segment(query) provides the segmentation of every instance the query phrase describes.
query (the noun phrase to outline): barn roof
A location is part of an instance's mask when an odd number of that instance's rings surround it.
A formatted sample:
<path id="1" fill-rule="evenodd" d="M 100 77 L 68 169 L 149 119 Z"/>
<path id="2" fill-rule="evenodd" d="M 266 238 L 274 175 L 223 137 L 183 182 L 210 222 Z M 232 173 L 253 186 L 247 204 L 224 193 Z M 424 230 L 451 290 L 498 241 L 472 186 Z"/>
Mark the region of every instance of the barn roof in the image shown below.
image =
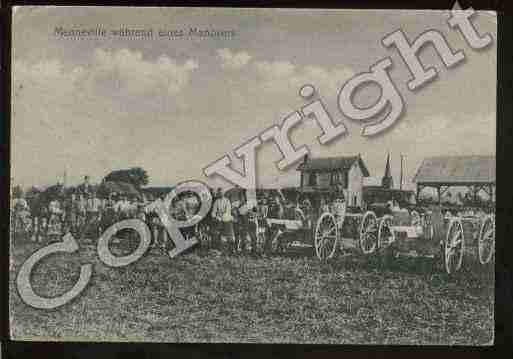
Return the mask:
<path id="1" fill-rule="evenodd" d="M 315 171 L 321 171 L 344 170 L 349 170 L 354 163 L 357 161 L 364 176 L 365 177 L 369 177 L 369 171 L 361 158 L 358 154 L 357 156 L 340 156 L 336 157 L 314 158 L 308 158 L 302 163 L 298 166 L 297 170 L 306 172 Z"/>
<path id="2" fill-rule="evenodd" d="M 475 155 L 471 156 L 442 156 L 425 158 L 422 163 L 413 179 L 413 182 L 420 183 L 439 183 L 456 184 L 460 183 L 464 184 L 479 183 L 495 183 L 496 177 L 496 163 L 495 156 Z"/>

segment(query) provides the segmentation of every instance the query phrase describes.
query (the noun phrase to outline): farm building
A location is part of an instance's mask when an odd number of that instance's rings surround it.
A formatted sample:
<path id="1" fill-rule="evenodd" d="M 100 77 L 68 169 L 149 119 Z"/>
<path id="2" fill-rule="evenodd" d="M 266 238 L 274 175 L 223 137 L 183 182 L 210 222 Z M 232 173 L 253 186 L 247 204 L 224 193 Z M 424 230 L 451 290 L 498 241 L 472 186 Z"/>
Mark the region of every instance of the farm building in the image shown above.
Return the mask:
<path id="1" fill-rule="evenodd" d="M 304 161 L 298 166 L 297 170 L 301 172 L 300 185 L 302 191 L 314 190 L 331 189 L 335 188 L 342 190 L 349 206 L 362 207 L 363 203 L 363 179 L 370 175 L 368 170 L 360 155 L 356 156 L 347 156 L 320 158 L 311 158 L 305 156 Z"/>
<path id="2" fill-rule="evenodd" d="M 417 201 L 423 189 L 430 187 L 436 189 L 438 203 L 440 203 L 442 195 L 452 187 L 466 187 L 469 191 L 470 196 L 476 199 L 479 192 L 483 191 L 490 198 L 491 202 L 495 202 L 496 164 L 495 156 L 490 156 L 477 155 L 473 156 L 442 156 L 425 158 L 419 168 L 413 179 L 417 186 Z"/>
<path id="3" fill-rule="evenodd" d="M 363 190 L 363 200 L 366 205 L 373 205 L 380 204 L 384 205 L 391 200 L 396 200 L 401 207 L 410 205 L 414 198 L 414 192 L 409 190 L 395 189 L 394 186 L 394 182 L 391 174 L 390 153 L 387 157 L 386 161 L 384 174 L 381 181 L 381 186 L 365 186 Z"/>

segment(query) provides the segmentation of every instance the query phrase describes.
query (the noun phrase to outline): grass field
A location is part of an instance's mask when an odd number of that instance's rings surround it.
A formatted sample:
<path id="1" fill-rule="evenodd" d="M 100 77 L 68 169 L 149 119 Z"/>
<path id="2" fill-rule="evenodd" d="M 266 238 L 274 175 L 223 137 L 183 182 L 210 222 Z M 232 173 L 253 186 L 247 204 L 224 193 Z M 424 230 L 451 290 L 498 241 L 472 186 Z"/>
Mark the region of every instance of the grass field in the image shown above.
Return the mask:
<path id="1" fill-rule="evenodd" d="M 93 263 L 93 278 L 80 296 L 63 307 L 53 310 L 37 310 L 23 303 L 17 293 L 14 279 L 21 265 L 36 248 L 34 244 L 25 244 L 13 249 L 14 262 L 11 271 L 11 332 L 14 339 L 61 340 L 188 342 L 239 342 L 381 344 L 491 344 L 493 340 L 493 301 L 494 285 L 493 272 L 467 263 L 463 271 L 450 278 L 440 272 L 433 272 L 426 259 L 398 258 L 393 265 L 385 268 L 356 256 L 338 257 L 328 263 L 321 263 L 311 256 L 252 258 L 248 256 L 220 256 L 198 249 L 171 259 L 151 250 L 137 262 L 123 268 L 110 268 L 100 262 L 93 245 L 84 245 L 74 254 L 56 254 L 44 260 L 34 269 L 32 282 L 34 290 L 42 296 L 55 296 L 68 290 L 78 278 L 81 263 Z"/>

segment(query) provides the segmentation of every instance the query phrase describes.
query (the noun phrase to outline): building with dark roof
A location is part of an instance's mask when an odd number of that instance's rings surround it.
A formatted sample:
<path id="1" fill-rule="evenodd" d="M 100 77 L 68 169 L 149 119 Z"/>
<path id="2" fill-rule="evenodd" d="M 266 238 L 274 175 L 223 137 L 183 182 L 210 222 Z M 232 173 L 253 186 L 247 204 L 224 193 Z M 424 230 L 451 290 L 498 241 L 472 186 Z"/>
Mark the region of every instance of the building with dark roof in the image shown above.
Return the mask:
<path id="1" fill-rule="evenodd" d="M 356 156 L 345 156 L 318 158 L 311 158 L 305 156 L 304 161 L 298 166 L 297 170 L 301 172 L 300 186 L 303 191 L 313 190 L 338 189 L 343 191 L 344 195 L 349 206 L 360 207 L 363 205 L 363 179 L 370 175 L 366 165 L 359 154 Z"/>

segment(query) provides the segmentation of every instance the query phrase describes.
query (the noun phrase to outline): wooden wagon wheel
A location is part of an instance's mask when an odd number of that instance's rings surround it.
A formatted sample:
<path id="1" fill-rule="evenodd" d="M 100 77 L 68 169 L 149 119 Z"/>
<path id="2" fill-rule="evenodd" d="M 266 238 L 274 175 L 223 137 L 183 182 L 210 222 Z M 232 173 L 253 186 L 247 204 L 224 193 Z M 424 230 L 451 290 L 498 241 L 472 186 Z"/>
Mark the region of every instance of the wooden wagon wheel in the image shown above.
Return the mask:
<path id="1" fill-rule="evenodd" d="M 368 255 L 374 253 L 377 247 L 378 231 L 377 217 L 373 211 L 367 211 L 363 216 L 360 226 L 359 237 L 359 245 L 361 250 L 363 254 Z"/>
<path id="2" fill-rule="evenodd" d="M 315 230 L 314 239 L 314 244 L 317 257 L 322 260 L 325 259 L 332 258 L 335 252 L 338 236 L 338 227 L 334 216 L 328 212 L 324 212 L 321 216 L 317 222 Z"/>
<path id="3" fill-rule="evenodd" d="M 378 232 L 378 248 L 382 248 L 385 244 L 389 244 L 395 241 L 395 234 L 391 227 L 392 227 L 393 221 L 393 217 L 390 215 L 385 215 L 381 220 L 379 225 Z"/>
<path id="4" fill-rule="evenodd" d="M 444 245 L 444 263 L 447 274 L 452 274 L 458 271 L 461 267 L 463 259 L 464 245 L 464 233 L 462 223 L 459 218 L 453 218 L 450 223 L 448 228 L 446 237 Z"/>
<path id="5" fill-rule="evenodd" d="M 482 223 L 479 235 L 478 242 L 478 252 L 479 260 L 482 265 L 488 264 L 491 260 L 493 256 L 495 249 L 495 219 L 491 216 L 487 216 Z"/>

